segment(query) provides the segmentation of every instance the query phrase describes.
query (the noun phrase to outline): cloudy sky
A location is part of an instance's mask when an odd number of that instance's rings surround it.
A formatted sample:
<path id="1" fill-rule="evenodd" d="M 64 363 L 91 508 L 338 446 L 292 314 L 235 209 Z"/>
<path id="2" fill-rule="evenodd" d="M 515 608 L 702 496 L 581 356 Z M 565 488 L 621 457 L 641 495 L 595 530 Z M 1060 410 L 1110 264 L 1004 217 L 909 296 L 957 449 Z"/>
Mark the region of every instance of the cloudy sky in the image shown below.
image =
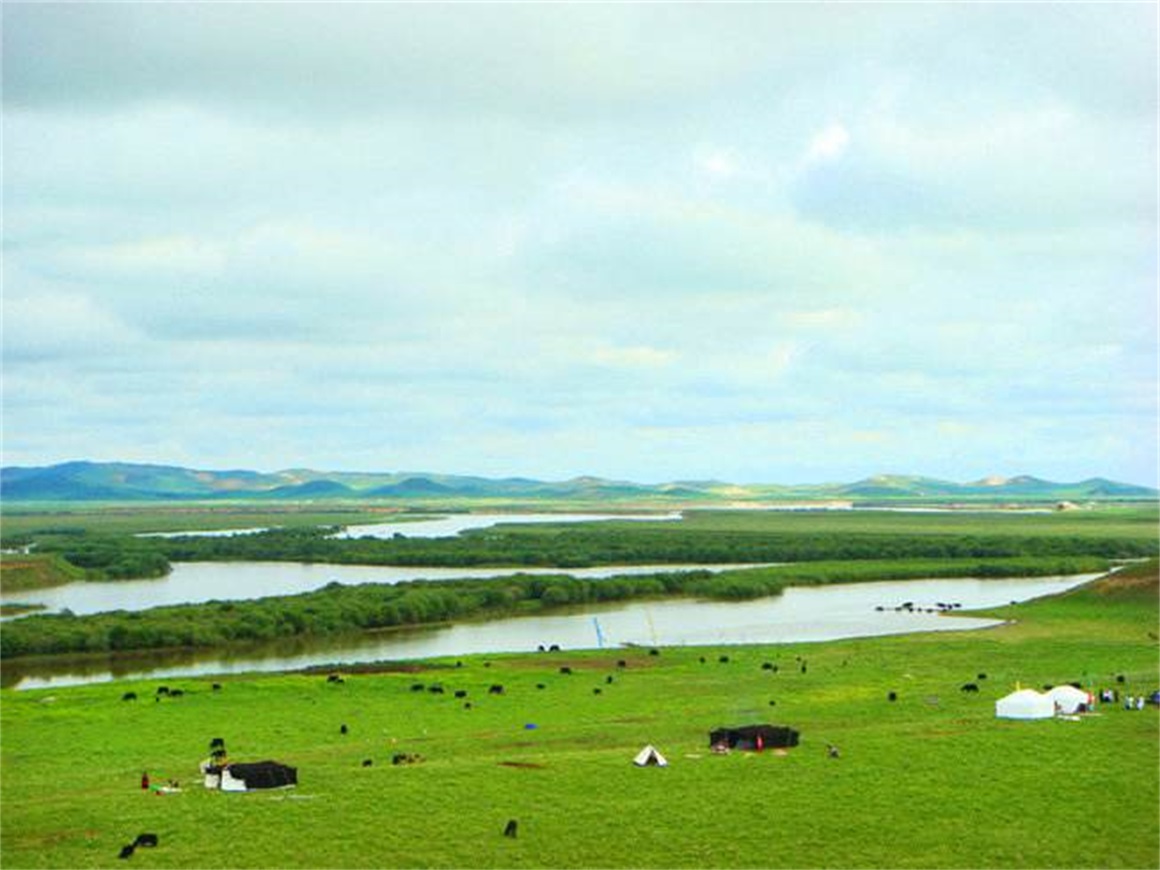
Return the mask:
<path id="1" fill-rule="evenodd" d="M 3 464 L 34 465 L 81 458 L 169 463 L 205 468 L 407 470 L 565 478 L 585 473 L 647 482 L 711 477 L 743 482 L 822 482 L 896 471 L 970 481 L 994 473 L 1157 482 L 1157 8 L 1152 4 L 542 4 L 18 3 L 3 3 Z"/>

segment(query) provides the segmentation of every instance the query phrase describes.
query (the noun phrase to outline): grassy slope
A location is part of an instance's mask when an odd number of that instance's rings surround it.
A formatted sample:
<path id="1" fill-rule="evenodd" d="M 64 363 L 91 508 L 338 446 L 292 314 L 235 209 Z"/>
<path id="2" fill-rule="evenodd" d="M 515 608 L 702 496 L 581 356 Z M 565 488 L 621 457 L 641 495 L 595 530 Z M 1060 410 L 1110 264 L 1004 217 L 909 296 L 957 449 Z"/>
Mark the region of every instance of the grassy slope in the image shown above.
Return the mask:
<path id="1" fill-rule="evenodd" d="M 40 555 L 36 554 L 22 555 L 5 554 L 0 557 L 0 589 L 7 592 L 45 588 L 60 585 L 85 579 L 85 571 L 69 563 L 58 555 Z"/>
<path id="2" fill-rule="evenodd" d="M 143 830 L 159 833 L 161 847 L 133 855 L 135 865 L 164 867 L 725 867 L 1158 867 L 1157 713 L 1107 707 L 1083 721 L 1009 722 L 994 719 L 992 702 L 1015 686 L 1074 680 L 1107 686 L 1122 672 L 1128 692 L 1158 688 L 1156 566 L 1139 576 L 996 612 L 1017 622 L 994 630 L 758 648 L 666 649 L 656 658 L 641 650 L 488 657 L 429 663 L 426 672 L 352 675 L 341 686 L 305 674 L 227 679 L 219 694 L 206 681 L 180 680 L 187 697 L 153 702 L 155 682 L 2 694 L 2 855 L 4 867 L 111 867 L 121 845 Z M 196 765 L 212 737 L 223 736 L 237 761 L 271 757 L 299 766 L 301 786 L 289 792 L 229 795 L 204 791 L 196 782 Z M 789 724 L 802 730 L 802 744 L 784 757 L 738 753 L 718 758 L 705 751 L 710 728 L 759 721 Z M 181 795 L 149 796 L 136 787 L 142 768 L 157 778 L 179 777 L 188 788 Z M 646 741 L 656 744 L 673 764 L 669 769 L 635 769 L 629 760 Z M 419 752 L 428 760 L 407 768 L 389 765 L 394 751 Z M 444 683 L 447 695 L 410 692 L 415 681 Z M 500 836 L 508 817 L 521 820 L 518 840 Z M 475 707 L 467 711 L 450 693 L 467 689 Z M 958 691 L 970 679 L 982 685 L 978 696 Z M 826 758 L 825 743 L 841 746 L 842 759 Z M 120 702 L 125 689 L 136 688 L 142 701 Z M 507 686 L 504 697 L 486 695 L 494 681 Z M 764 661 L 777 661 L 779 674 L 760 669 Z"/>

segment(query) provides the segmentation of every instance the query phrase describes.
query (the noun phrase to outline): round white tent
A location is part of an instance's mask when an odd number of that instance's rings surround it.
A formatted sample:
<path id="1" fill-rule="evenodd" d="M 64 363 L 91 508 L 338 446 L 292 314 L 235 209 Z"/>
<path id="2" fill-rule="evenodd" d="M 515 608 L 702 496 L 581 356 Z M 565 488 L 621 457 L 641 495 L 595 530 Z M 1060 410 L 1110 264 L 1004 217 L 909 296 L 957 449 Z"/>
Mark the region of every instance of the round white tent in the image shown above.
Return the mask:
<path id="1" fill-rule="evenodd" d="M 1010 694 L 996 701 L 996 716 L 1000 718 L 1021 719 L 1034 719 L 1051 718 L 1055 712 L 1055 702 L 1047 695 L 1043 695 L 1031 689 L 1023 689 Z"/>
<path id="2" fill-rule="evenodd" d="M 1081 704 L 1090 706 L 1092 698 L 1090 694 L 1071 685 L 1061 685 L 1051 689 L 1046 694 L 1058 708 L 1059 712 L 1066 714 L 1072 714 L 1078 712 Z"/>

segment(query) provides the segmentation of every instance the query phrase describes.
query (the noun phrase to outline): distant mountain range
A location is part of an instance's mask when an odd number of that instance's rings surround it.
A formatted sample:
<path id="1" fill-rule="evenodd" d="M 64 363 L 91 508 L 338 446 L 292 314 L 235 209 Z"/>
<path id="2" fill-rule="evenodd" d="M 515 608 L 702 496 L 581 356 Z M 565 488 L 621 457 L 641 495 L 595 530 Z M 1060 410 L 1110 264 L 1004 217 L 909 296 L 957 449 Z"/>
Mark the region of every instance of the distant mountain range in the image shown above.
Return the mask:
<path id="1" fill-rule="evenodd" d="M 371 473 L 331 472 L 296 469 L 267 473 L 244 470 L 207 471 L 160 465 L 77 461 L 44 467 L 5 467 L 0 470 L 0 499 L 6 502 L 53 501 L 110 501 L 245 500 L 297 501 L 378 499 L 414 503 L 461 501 L 517 502 L 558 501 L 615 503 L 708 504 L 839 501 L 866 502 L 1047 502 L 1158 498 L 1157 489 L 1095 478 L 1073 483 L 1057 483 L 1029 476 L 1006 478 L 991 477 L 971 483 L 957 483 L 919 476 L 882 475 L 847 484 L 791 485 L 761 484 L 740 485 L 717 481 L 683 481 L 652 485 L 590 477 L 551 482 L 518 477 L 501 479 L 414 472 Z"/>

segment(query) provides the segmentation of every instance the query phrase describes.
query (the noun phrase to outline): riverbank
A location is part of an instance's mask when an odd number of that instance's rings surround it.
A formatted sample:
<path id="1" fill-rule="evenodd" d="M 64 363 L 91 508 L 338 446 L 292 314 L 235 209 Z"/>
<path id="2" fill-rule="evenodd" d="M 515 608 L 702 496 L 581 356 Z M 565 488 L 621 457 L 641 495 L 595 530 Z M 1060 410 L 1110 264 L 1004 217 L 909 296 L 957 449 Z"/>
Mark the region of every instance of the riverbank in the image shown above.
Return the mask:
<path id="1" fill-rule="evenodd" d="M 159 846 L 142 857 L 156 867 L 1154 867 L 1157 853 L 1157 721 L 1155 707 L 1132 713 L 1110 704 L 1079 721 L 1014 722 L 994 719 L 994 700 L 1016 687 L 1073 681 L 1138 694 L 1158 688 L 1155 565 L 1074 592 L 987 613 L 1011 623 L 988 631 L 801 644 L 570 652 L 431 659 L 404 673 L 346 674 L 339 684 L 319 674 L 245 675 L 169 682 L 186 694 L 153 702 L 155 681 L 0 694 L 2 855 L 5 868 L 112 866 L 121 845 L 144 831 L 159 833 Z M 235 760 L 275 759 L 299 767 L 299 787 L 288 792 L 229 795 L 202 789 L 195 767 L 219 735 Z M 712 755 L 707 749 L 710 729 L 766 721 L 799 729 L 802 743 L 786 753 Z M 180 793 L 154 797 L 139 789 L 140 773 L 181 780 Z M 666 769 L 638 769 L 630 760 L 648 742 L 671 761 Z M 418 764 L 393 766 L 395 752 L 422 756 Z M 511 818 L 519 821 L 519 838 L 501 836 Z M 979 685 L 977 694 L 959 691 L 966 681 Z"/>

